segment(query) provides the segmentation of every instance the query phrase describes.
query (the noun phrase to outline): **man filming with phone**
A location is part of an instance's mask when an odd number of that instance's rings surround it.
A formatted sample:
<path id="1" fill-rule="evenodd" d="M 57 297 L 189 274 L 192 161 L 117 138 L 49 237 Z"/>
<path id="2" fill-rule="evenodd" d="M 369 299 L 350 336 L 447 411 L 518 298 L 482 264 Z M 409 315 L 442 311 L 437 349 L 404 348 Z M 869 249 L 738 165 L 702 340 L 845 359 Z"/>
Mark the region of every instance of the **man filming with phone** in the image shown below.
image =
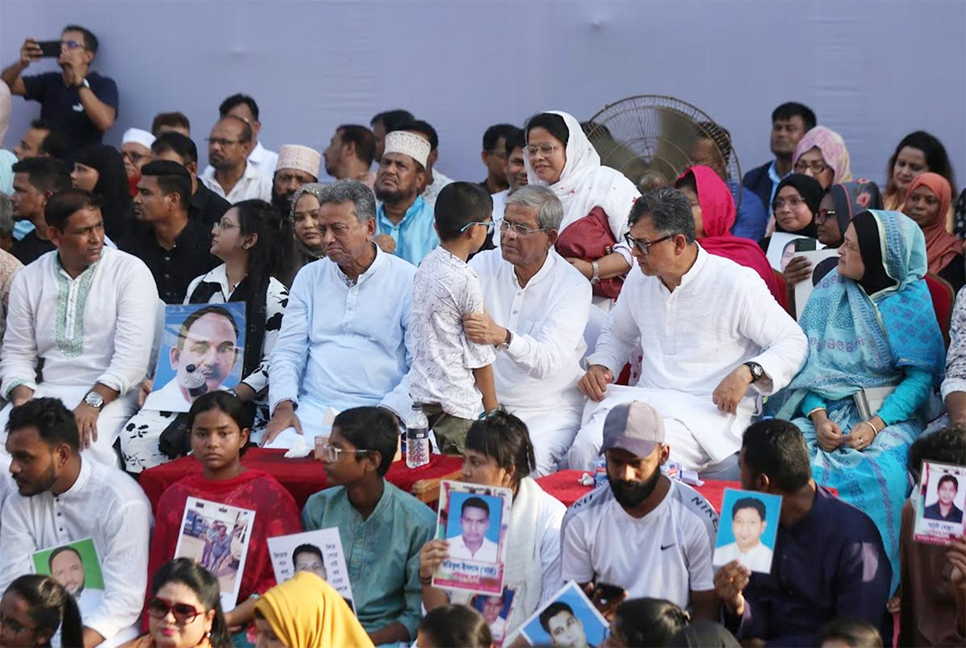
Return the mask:
<path id="1" fill-rule="evenodd" d="M 117 116 L 118 90 L 114 80 L 89 70 L 98 49 L 98 40 L 92 32 L 80 26 L 70 25 L 64 28 L 59 41 L 40 42 L 28 37 L 21 48 L 19 60 L 2 71 L 0 77 L 10 87 L 11 93 L 41 103 L 41 118 L 58 127 L 66 136 L 70 152 L 77 151 L 89 145 L 101 143 L 103 133 L 112 126 Z M 50 72 L 33 76 L 20 76 L 25 69 L 39 59 L 56 57 L 62 73 Z"/>

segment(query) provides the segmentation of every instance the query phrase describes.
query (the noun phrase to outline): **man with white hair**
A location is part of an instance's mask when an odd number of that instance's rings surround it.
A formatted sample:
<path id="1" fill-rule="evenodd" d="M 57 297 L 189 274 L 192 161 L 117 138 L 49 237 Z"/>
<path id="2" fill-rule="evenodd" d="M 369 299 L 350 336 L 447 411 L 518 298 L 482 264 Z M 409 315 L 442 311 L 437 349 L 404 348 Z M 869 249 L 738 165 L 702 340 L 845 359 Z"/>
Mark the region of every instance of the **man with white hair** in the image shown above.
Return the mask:
<path id="1" fill-rule="evenodd" d="M 584 401 L 576 386 L 581 375 L 580 362 L 586 348 L 583 333 L 588 321 L 592 295 L 591 285 L 578 270 L 558 254 L 554 248 L 564 209 L 554 193 L 545 187 L 524 186 L 509 196 L 500 229 L 501 249 L 478 253 L 468 264 L 479 276 L 485 307 L 484 312 L 464 316 L 464 330 L 469 341 L 494 345 L 498 351 L 493 367 L 498 398 L 507 409 L 526 423 L 534 448 L 537 476 L 554 472 L 572 444 L 580 424 Z"/>
<path id="2" fill-rule="evenodd" d="M 430 154 L 430 143 L 423 137 L 411 132 L 399 130 L 388 133 L 385 140 L 385 150 L 381 159 L 374 189 L 376 198 L 381 201 L 377 208 L 375 241 L 383 251 L 398 256 L 416 265 L 440 242 L 436 233 L 433 208 L 422 197 L 426 179 L 426 167 Z"/>
<path id="3" fill-rule="evenodd" d="M 296 191 L 304 184 L 317 182 L 321 158 L 321 154 L 316 150 L 306 146 L 289 144 L 281 147 L 278 154 L 278 160 L 273 179 L 272 198 L 272 203 L 284 217 L 288 218 L 291 208 L 291 203 Z"/>
<path id="4" fill-rule="evenodd" d="M 151 161 L 151 147 L 154 142 L 155 138 L 150 132 L 136 128 L 128 128 L 123 135 L 120 150 L 124 163 L 125 171 L 131 186 L 135 187 L 141 175 L 141 167 Z"/>

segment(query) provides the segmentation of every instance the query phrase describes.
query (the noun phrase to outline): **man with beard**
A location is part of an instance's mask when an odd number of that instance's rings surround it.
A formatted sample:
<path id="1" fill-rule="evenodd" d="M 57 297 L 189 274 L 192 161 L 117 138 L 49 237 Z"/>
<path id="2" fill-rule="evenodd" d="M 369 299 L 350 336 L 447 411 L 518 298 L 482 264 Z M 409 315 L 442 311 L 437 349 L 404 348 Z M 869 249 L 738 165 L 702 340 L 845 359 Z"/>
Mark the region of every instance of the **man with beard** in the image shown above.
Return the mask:
<path id="1" fill-rule="evenodd" d="M 661 598 L 691 609 L 698 619 L 716 620 L 718 611 L 715 597 L 712 556 L 719 518 L 711 506 L 696 490 L 663 475 L 660 468 L 668 459 L 670 448 L 665 443 L 664 418 L 652 406 L 635 401 L 614 407 L 608 414 L 604 426 L 603 454 L 606 458 L 609 487 L 597 488 L 579 500 L 568 511 L 562 524 L 562 577 L 581 584 L 590 595 L 599 584 L 621 587 L 627 598 Z M 616 606 L 625 596 L 610 596 L 606 608 Z M 593 602 L 603 609 L 604 601 L 597 594 Z"/>
<path id="2" fill-rule="evenodd" d="M 104 596 L 104 590 L 86 587 L 86 574 L 82 558 L 78 550 L 70 545 L 59 547 L 51 552 L 48 559 L 48 566 L 52 578 L 65 587 L 77 602 L 83 619 L 94 612 L 100 606 Z"/>
<path id="3" fill-rule="evenodd" d="M 200 179 L 209 189 L 232 204 L 248 199 L 258 199 L 270 201 L 272 194 L 272 180 L 270 175 L 263 174 L 247 159 L 254 146 L 252 125 L 240 117 L 229 115 L 221 118 L 213 127 L 208 140 L 209 166 L 205 169 Z"/>
<path id="4" fill-rule="evenodd" d="M 284 145 L 279 149 L 277 166 L 274 172 L 272 194 L 272 204 L 285 219 L 289 218 L 292 206 L 292 200 L 296 191 L 304 184 L 317 182 L 321 157 L 320 153 L 309 147 L 298 145 Z"/>
<path id="5" fill-rule="evenodd" d="M 397 255 L 416 266 L 439 242 L 435 229 L 434 208 L 421 197 L 425 182 L 427 161 L 430 155 L 430 144 L 423 136 L 406 131 L 393 131 L 386 136 L 384 153 L 381 160 L 375 186 L 375 196 L 381 202 L 377 207 L 375 243 L 385 252 Z"/>
<path id="6" fill-rule="evenodd" d="M 57 398 L 37 398 L 13 409 L 9 417 L 9 431 L 5 446 L 11 458 L 10 471 L 18 492 L 11 494 L 4 505 L 0 530 L 0 590 L 4 590 L 16 577 L 33 572 L 32 555 L 38 551 L 91 538 L 100 558 L 104 587 L 102 603 L 84 617 L 84 647 L 89 648 L 109 639 L 133 638 L 137 633 L 136 622 L 140 614 L 147 585 L 147 570 L 151 520 L 150 503 L 137 483 L 118 469 L 91 460 L 80 452 L 80 437 L 74 414 Z M 151 339 L 144 346 L 146 359 Z"/>
<path id="7" fill-rule="evenodd" d="M 7 324 L 0 362 L 0 394 L 10 402 L 0 413 L 0 438 L 12 408 L 42 396 L 58 398 L 73 410 L 86 458 L 117 466 L 118 458 L 113 447 L 121 427 L 136 411 L 137 388 L 147 372 L 154 333 L 154 318 L 158 305 L 158 292 L 150 272 L 142 261 L 122 251 L 105 247 L 102 215 L 96 198 L 87 191 L 72 189 L 54 194 L 46 204 L 45 213 L 49 236 L 58 250 L 42 256 L 16 274 L 10 293 Z M 0 467 L 10 464 L 9 455 L 0 450 Z M 43 543 L 42 548 L 58 545 L 64 541 Z M 37 368 L 43 362 L 42 379 L 38 380 Z"/>
<path id="8" fill-rule="evenodd" d="M 187 170 L 180 164 L 170 161 L 156 161 L 143 166 L 137 187 L 139 192 L 134 199 L 134 211 L 137 223 L 120 243 L 120 248 L 143 260 L 154 277 L 160 297 L 167 304 L 183 304 L 188 286 L 193 279 L 205 274 L 220 262 L 210 253 L 211 231 L 207 225 L 188 217 L 191 194 L 191 179 Z"/>

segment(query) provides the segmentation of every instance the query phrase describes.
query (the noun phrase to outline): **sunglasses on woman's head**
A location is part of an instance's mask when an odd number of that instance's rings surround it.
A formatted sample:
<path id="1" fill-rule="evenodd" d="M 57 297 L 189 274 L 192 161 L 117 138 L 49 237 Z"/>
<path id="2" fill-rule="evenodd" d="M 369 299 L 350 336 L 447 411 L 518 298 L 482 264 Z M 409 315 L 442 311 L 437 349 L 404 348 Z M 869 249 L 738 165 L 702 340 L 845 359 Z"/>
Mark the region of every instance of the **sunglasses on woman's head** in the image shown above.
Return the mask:
<path id="1" fill-rule="evenodd" d="M 175 619 L 178 624 L 187 624 L 193 622 L 203 611 L 198 610 L 191 605 L 183 603 L 177 603 L 157 597 L 153 597 L 148 601 L 147 608 L 149 615 L 158 619 L 162 619 L 167 616 L 169 612 L 172 613 Z"/>

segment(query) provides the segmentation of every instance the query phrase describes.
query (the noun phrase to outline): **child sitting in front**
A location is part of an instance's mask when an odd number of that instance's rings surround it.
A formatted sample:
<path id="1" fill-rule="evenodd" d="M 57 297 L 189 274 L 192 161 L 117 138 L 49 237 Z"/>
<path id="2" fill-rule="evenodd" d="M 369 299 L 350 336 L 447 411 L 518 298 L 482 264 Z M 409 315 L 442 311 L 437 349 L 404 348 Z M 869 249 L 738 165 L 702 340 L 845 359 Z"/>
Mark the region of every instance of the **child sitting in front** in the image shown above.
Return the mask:
<path id="1" fill-rule="evenodd" d="M 497 403 L 492 366 L 495 356 L 494 346 L 472 342 L 466 338 L 462 322 L 465 314 L 483 312 L 484 304 L 478 276 L 467 264 L 468 257 L 479 250 L 492 226 L 492 198 L 478 185 L 467 182 L 454 182 L 440 192 L 435 205 L 435 223 L 440 243 L 420 264 L 415 277 L 411 320 L 412 362 L 410 377 L 410 393 L 414 403 L 421 403 L 435 435 L 440 452 L 447 454 L 462 454 L 466 435 L 473 422 L 485 411 L 496 409 Z"/>

